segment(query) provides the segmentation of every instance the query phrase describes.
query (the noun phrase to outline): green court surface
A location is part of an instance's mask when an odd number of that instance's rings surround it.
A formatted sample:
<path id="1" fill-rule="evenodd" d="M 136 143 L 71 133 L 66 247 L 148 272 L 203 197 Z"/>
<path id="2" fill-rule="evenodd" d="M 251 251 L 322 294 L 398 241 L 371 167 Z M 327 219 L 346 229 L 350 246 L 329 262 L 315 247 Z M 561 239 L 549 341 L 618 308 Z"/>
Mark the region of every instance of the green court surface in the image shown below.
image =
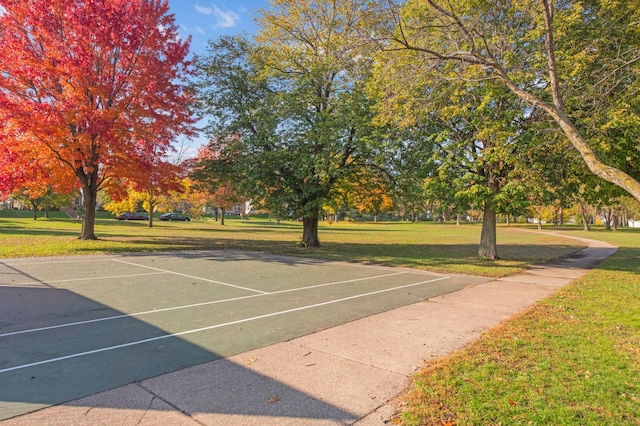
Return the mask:
<path id="1" fill-rule="evenodd" d="M 444 275 L 413 270 L 231 251 L 191 251 L 113 256 L 0 259 L 0 420 L 177 370 L 286 340 L 377 313 L 488 281 L 479 277 Z"/>

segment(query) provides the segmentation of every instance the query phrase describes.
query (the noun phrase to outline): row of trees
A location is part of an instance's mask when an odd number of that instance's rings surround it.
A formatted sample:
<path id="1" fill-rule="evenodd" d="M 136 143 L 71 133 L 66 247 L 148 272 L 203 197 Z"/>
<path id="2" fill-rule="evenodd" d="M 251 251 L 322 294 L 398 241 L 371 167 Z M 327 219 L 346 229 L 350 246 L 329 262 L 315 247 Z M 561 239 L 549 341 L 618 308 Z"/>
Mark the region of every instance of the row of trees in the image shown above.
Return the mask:
<path id="1" fill-rule="evenodd" d="M 546 0 L 441 2 L 433 0 L 417 0 L 399 3 L 389 0 L 334 0 L 329 2 L 274 0 L 258 20 L 259 31 L 255 38 L 228 37 L 209 43 L 209 54 L 197 60 L 200 107 L 210 118 L 210 157 L 199 165 L 202 180 L 230 182 L 270 211 L 290 211 L 304 219 L 303 246 L 319 246 L 317 223 L 323 206 L 336 202 L 344 188 L 357 187 L 369 192 L 383 188 L 402 204 L 414 204 L 426 181 L 427 192 L 443 210 L 462 212 L 474 205 L 484 209 L 479 257 L 496 259 L 496 214 L 519 215 L 536 206 L 587 204 L 620 197 L 622 188 L 640 200 L 637 136 L 640 126 L 638 114 L 640 63 L 638 12 L 631 1 L 550 2 Z"/>
<path id="2" fill-rule="evenodd" d="M 324 209 L 373 199 L 372 210 L 386 202 L 383 193 L 407 210 L 418 208 L 424 190 L 443 211 L 461 212 L 475 205 L 484 211 L 479 257 L 497 258 L 496 215 L 513 216 L 532 206 L 579 204 L 618 198 L 623 190 L 640 200 L 639 103 L 640 13 L 633 0 L 527 1 L 351 0 L 272 0 L 269 9 L 260 12 L 256 37 L 227 37 L 211 42 L 208 54 L 195 61 L 195 75 L 187 58 L 189 41 L 180 40 L 166 0 L 2 0 L 0 11 L 0 142 L 0 193 L 24 187 L 36 194 L 46 187 L 60 193 L 79 187 L 84 197 L 82 238 L 94 238 L 94 214 L 98 190 L 106 190 L 116 199 L 124 198 L 127 188 L 147 193 L 151 200 L 179 187 L 184 175 L 166 160 L 176 136 L 193 133 L 194 111 L 210 118 L 207 130 L 211 142 L 189 168 L 196 189 L 208 194 L 221 193 L 243 195 L 276 216 L 294 215 L 303 219 L 302 245 L 319 246 L 318 221 Z"/>

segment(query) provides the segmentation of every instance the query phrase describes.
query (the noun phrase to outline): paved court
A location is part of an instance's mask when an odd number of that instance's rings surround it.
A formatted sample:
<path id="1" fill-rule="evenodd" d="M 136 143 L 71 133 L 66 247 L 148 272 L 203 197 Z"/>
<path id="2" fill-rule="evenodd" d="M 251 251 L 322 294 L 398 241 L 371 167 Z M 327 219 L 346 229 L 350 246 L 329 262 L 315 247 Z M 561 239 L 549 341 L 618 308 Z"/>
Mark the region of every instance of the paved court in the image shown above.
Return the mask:
<path id="1" fill-rule="evenodd" d="M 228 251 L 182 252 L 106 256 L 6 259 L 0 261 L 0 420 L 201 364 L 256 349 L 486 282 L 486 277 L 449 276 L 404 269 Z M 236 374 L 253 374 L 238 365 Z"/>

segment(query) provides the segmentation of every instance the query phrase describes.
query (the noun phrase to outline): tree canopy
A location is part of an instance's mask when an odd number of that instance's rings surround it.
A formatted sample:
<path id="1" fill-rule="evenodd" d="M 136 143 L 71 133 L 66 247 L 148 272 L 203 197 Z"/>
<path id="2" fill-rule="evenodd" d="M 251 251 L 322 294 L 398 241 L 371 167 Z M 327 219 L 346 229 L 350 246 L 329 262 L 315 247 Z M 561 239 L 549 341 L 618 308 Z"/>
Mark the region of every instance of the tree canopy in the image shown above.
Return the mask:
<path id="1" fill-rule="evenodd" d="M 392 0 L 380 0 L 378 4 L 374 34 L 381 47 L 388 54 L 381 57 L 381 71 L 395 76 L 394 83 L 386 88 L 388 112 L 399 111 L 411 117 L 412 108 L 428 98 L 434 81 L 463 80 L 471 83 L 494 78 L 534 108 L 542 110 L 573 145 L 593 173 L 623 188 L 640 200 L 640 185 L 637 174 L 637 152 L 634 141 L 638 131 L 638 96 L 640 85 L 640 9 L 634 0 L 598 0 L 553 2 L 549 0 L 502 1 L 466 1 L 412 0 L 400 3 Z M 409 96 L 404 88 L 423 85 L 425 98 Z"/>

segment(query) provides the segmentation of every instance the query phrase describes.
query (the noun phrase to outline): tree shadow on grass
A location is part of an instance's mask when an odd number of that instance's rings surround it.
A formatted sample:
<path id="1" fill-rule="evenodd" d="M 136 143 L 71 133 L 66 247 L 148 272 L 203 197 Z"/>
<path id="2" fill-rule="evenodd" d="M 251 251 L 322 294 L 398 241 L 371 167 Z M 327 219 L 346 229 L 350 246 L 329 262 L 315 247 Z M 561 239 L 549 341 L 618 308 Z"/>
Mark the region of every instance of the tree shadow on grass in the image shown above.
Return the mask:
<path id="1" fill-rule="evenodd" d="M 133 222 L 124 224 L 114 220 L 104 219 L 99 221 L 100 226 L 108 225 L 102 233 L 98 230 L 99 240 L 94 243 L 69 244 L 64 254 L 148 252 L 200 250 L 233 250 L 318 259 L 335 260 L 416 268 L 438 272 L 462 273 L 497 277 L 517 273 L 534 263 L 541 263 L 568 256 L 580 248 L 570 244 L 539 245 L 535 244 L 498 244 L 498 253 L 501 259 L 493 261 L 481 260 L 477 258 L 478 245 L 474 243 L 449 244 L 399 243 L 337 242 L 327 241 L 317 248 L 304 248 L 299 245 L 300 224 L 289 223 L 284 228 L 277 225 L 264 227 L 264 221 L 248 227 L 213 227 L 200 226 L 195 223 L 163 223 L 157 228 L 146 228 L 146 222 Z M 79 235 L 77 230 L 13 228 L 7 229 L 0 228 L 0 233 L 34 236 L 73 237 Z M 371 228 L 363 229 L 357 227 L 331 228 L 332 232 L 351 234 L 361 232 L 369 232 Z M 380 227 L 390 232 L 397 232 L 397 229 Z M 255 239 L 242 237 L 251 234 L 256 235 Z"/>
<path id="2" fill-rule="evenodd" d="M 625 272 L 640 275 L 640 248 L 636 247 L 622 247 L 617 250 L 614 256 L 608 259 L 600 265 L 600 269 L 612 271 Z"/>
<path id="3" fill-rule="evenodd" d="M 0 235 L 16 235 L 42 237 L 79 237 L 80 233 L 80 228 L 76 229 L 43 228 L 10 227 L 12 228 L 0 228 Z M 120 233 L 110 233 L 107 237 L 128 237 L 132 234 Z"/>
<path id="4" fill-rule="evenodd" d="M 10 228 L 0 228 L 0 235 L 4 234 L 9 235 L 41 236 L 52 236 L 56 237 L 67 236 L 79 236 L 79 230 L 70 229 L 68 230 L 56 229 L 34 228 L 28 228 L 12 227 Z"/>
<path id="5" fill-rule="evenodd" d="M 534 263 L 543 263 L 551 260 L 568 256 L 580 249 L 572 245 L 536 245 L 532 244 L 516 245 L 500 245 L 498 249 L 503 259 L 492 261 L 477 259 L 477 244 L 400 244 L 336 243 L 328 242 L 317 248 L 303 248 L 296 241 L 268 240 L 264 239 L 256 240 L 225 238 L 212 238 L 169 237 L 120 239 L 108 237 L 101 240 L 120 244 L 100 247 L 100 252 L 109 253 L 208 250 L 231 250 L 264 253 L 310 259 L 319 259 L 415 268 L 437 272 L 462 273 L 489 276 L 503 276 L 517 273 Z M 95 252 L 93 247 L 80 247 L 76 252 Z"/>

